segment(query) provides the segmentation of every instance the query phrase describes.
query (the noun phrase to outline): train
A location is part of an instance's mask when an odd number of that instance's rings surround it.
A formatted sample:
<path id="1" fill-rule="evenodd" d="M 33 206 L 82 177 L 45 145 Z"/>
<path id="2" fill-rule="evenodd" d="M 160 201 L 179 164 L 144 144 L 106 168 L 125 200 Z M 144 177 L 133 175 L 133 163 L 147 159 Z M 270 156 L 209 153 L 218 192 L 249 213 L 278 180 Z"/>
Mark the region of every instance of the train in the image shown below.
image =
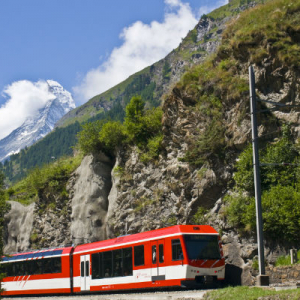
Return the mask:
<path id="1" fill-rule="evenodd" d="M 2 296 L 25 295 L 58 294 L 100 293 L 104 291 L 111 291 L 179 287 L 187 288 L 201 286 L 206 282 L 222 282 L 225 278 L 225 262 L 220 238 L 218 232 L 212 227 L 208 225 L 177 225 L 173 226 L 135 234 L 127 235 L 107 240 L 79 245 L 75 247 L 63 247 L 19 253 L 8 256 L 2 257 L 1 269 L 7 276 L 1 280 Z"/>

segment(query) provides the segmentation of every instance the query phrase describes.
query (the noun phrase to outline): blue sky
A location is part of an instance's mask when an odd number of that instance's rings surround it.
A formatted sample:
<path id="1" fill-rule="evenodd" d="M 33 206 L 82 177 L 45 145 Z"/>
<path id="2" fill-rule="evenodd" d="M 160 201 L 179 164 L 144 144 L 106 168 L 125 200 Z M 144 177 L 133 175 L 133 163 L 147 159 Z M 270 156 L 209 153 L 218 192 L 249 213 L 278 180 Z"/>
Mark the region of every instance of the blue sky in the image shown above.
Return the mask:
<path id="1" fill-rule="evenodd" d="M 195 26 L 201 15 L 227 3 L 227 0 L 52 0 L 0 0 L 0 139 L 22 124 L 28 115 L 25 111 L 14 118 L 12 113 L 20 107 L 18 103 L 26 101 L 25 105 L 31 106 L 30 98 L 37 97 L 41 107 L 47 99 L 44 92 L 36 92 L 42 87 L 45 80 L 50 79 L 57 81 L 66 89 L 72 93 L 77 106 L 81 105 L 93 96 L 110 88 L 130 75 L 162 58 L 178 45 L 183 37 Z M 30 110 L 32 114 L 39 105 Z"/>

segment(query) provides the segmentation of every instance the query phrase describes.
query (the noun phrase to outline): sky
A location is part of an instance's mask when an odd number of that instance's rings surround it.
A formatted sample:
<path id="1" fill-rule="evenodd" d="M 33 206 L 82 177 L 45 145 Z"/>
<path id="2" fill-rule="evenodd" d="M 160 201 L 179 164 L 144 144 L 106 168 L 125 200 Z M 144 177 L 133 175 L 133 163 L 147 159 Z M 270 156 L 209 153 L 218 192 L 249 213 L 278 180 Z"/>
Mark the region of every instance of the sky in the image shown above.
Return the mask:
<path id="1" fill-rule="evenodd" d="M 67 90 L 71 92 L 77 106 L 81 105 L 94 96 L 112 87 L 125 79 L 129 76 L 161 59 L 179 45 L 181 41 L 198 22 L 202 14 L 208 13 L 216 8 L 226 4 L 229 0 L 44 0 L 0 0 L 0 140 L 25 122 L 26 118 L 33 115 L 53 96 L 48 90 L 46 80 L 51 79 L 57 81 Z"/>

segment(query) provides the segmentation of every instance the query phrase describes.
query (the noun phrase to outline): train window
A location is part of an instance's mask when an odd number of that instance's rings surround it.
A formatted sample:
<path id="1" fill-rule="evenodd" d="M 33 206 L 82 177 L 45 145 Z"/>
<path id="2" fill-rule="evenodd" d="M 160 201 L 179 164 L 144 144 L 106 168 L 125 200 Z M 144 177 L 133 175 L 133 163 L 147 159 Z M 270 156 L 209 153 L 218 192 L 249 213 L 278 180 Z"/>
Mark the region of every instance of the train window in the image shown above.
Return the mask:
<path id="1" fill-rule="evenodd" d="M 85 264 L 85 276 L 90 276 L 90 272 L 89 261 L 86 261 Z"/>
<path id="2" fill-rule="evenodd" d="M 132 248 L 126 248 L 122 249 L 92 254 L 92 279 L 98 279 L 106 277 L 112 277 L 129 276 L 133 274 L 132 265 Z"/>
<path id="3" fill-rule="evenodd" d="M 134 265 L 136 266 L 140 266 L 144 265 L 144 245 L 140 245 L 142 246 L 135 246 L 134 249 Z"/>
<path id="4" fill-rule="evenodd" d="M 13 264 L 11 263 L 4 263 L 6 264 L 1 264 L 0 274 L 1 273 L 3 272 L 7 277 L 12 276 L 13 276 L 14 272 L 13 274 Z"/>
<path id="5" fill-rule="evenodd" d="M 163 263 L 164 261 L 164 245 L 163 244 L 159 244 L 159 263 Z"/>
<path id="6" fill-rule="evenodd" d="M 46 274 L 52 273 L 52 267 L 53 265 L 51 259 L 44 259 L 43 261 L 42 259 L 44 272 Z"/>
<path id="7" fill-rule="evenodd" d="M 103 252 L 103 269 L 104 277 L 112 277 L 112 251 L 106 251 L 108 252 Z"/>
<path id="8" fill-rule="evenodd" d="M 57 273 L 61 273 L 61 258 L 59 257 L 55 257 L 57 258 L 53 258 L 37 260 L 25 261 L 3 264 L 4 272 L 5 272 L 7 277 L 12 276 L 36 275 L 42 274 Z"/>
<path id="9" fill-rule="evenodd" d="M 181 244 L 179 239 L 173 239 L 172 242 L 172 259 L 173 261 L 178 260 L 182 260 L 183 258 L 183 254 Z"/>
<path id="10" fill-rule="evenodd" d="M 216 235 L 184 235 L 185 245 L 186 243 L 187 254 L 189 259 L 219 259 L 221 258 L 218 240 L 218 236 Z"/>
<path id="11" fill-rule="evenodd" d="M 61 258 L 59 257 L 54 257 L 56 258 L 52 258 L 52 262 L 53 264 L 52 269 L 52 273 L 61 273 L 62 269 L 61 271 Z"/>
<path id="12" fill-rule="evenodd" d="M 81 277 L 84 277 L 84 261 L 81 261 Z"/>
<path id="13" fill-rule="evenodd" d="M 122 256 L 122 250 L 117 250 L 113 251 L 113 277 L 123 276 L 122 275 L 123 271 Z"/>
<path id="14" fill-rule="evenodd" d="M 102 268 L 102 253 L 94 253 L 96 254 L 92 254 L 92 279 L 98 279 L 103 277 Z"/>
<path id="15" fill-rule="evenodd" d="M 125 276 L 129 276 L 133 274 L 132 261 L 132 248 L 127 248 L 123 249 L 123 275 Z"/>
<path id="16" fill-rule="evenodd" d="M 156 246 L 157 245 L 153 245 L 152 248 L 152 263 L 155 264 L 157 263 Z"/>

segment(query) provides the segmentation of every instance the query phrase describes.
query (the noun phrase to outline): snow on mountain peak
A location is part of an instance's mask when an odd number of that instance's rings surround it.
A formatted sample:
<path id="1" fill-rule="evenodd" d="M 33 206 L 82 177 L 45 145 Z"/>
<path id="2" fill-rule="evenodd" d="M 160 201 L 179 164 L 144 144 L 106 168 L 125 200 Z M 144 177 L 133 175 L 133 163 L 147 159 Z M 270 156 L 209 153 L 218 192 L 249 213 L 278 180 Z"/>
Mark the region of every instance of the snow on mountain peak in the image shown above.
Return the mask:
<path id="1" fill-rule="evenodd" d="M 39 109 L 35 116 L 28 117 L 23 124 L 4 138 L 0 140 L 0 161 L 2 161 L 11 155 L 11 153 L 17 153 L 24 148 L 31 145 L 53 130 L 57 121 L 68 112 L 76 107 L 73 99 L 71 93 L 64 89 L 61 84 L 53 80 L 47 80 L 49 92 L 55 96 L 48 101 L 43 108 Z"/>

